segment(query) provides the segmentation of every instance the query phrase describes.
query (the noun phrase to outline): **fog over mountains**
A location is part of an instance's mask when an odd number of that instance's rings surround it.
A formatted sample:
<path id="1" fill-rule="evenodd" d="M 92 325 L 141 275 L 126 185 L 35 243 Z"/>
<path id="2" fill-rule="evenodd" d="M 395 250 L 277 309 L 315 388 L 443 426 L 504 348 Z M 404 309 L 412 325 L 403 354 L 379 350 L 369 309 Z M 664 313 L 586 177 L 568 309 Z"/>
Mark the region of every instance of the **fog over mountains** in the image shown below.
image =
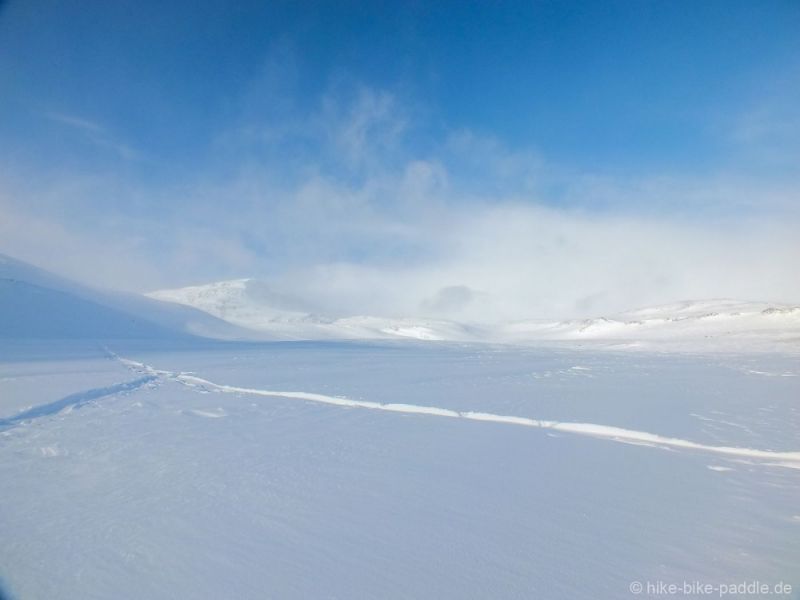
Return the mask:
<path id="1" fill-rule="evenodd" d="M 782 345 L 800 341 L 800 306 L 796 305 L 722 299 L 688 301 L 627 311 L 613 315 L 564 320 L 535 319 L 496 323 L 487 321 L 461 322 L 456 320 L 413 317 L 399 318 L 359 315 L 335 318 L 304 311 L 302 300 L 271 292 L 266 283 L 251 279 L 240 279 L 184 288 L 151 292 L 149 297 L 196 308 L 241 327 L 292 339 L 380 337 L 414 338 L 424 340 L 460 340 L 506 342 L 548 341 L 619 341 L 631 343 L 665 341 L 717 341 L 724 344 L 772 341 Z"/>
<path id="2" fill-rule="evenodd" d="M 411 339 L 434 341 L 466 341 L 512 343 L 573 342 L 632 348 L 642 346 L 683 347 L 690 345 L 788 350 L 800 345 L 800 305 L 722 299 L 694 300 L 632 310 L 612 315 L 588 315 L 584 318 L 561 320 L 535 318 L 501 322 L 423 316 L 335 315 L 313 310 L 315 303 L 298 295 L 277 292 L 266 282 L 254 279 L 241 279 L 152 292 L 145 296 L 94 289 L 63 278 L 7 256 L 0 256 L 0 338 L 35 338 L 160 339 L 197 336 L 217 339 L 260 340 Z"/>

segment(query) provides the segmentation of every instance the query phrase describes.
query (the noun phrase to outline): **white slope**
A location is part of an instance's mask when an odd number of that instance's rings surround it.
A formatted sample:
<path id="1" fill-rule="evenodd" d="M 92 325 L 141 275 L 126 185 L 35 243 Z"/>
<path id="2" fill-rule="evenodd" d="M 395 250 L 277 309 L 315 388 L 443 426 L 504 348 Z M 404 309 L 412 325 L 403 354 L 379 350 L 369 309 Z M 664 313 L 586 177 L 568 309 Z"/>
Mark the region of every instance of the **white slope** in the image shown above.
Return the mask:
<path id="1" fill-rule="evenodd" d="M 66 279 L 0 253 L 0 338 L 11 339 L 118 339 L 122 338 L 163 339 L 195 335 L 223 338 L 245 337 L 250 333 L 195 308 L 163 302 L 137 295 L 94 289 Z"/>
<path id="2" fill-rule="evenodd" d="M 197 308 L 241 327 L 268 333 L 273 337 L 283 339 L 342 339 L 407 338 L 432 341 L 483 341 L 508 343 L 563 342 L 611 343 L 616 347 L 633 347 L 657 344 L 688 348 L 692 346 L 745 347 L 754 344 L 762 349 L 773 347 L 782 349 L 800 346 L 800 306 L 724 299 L 689 301 L 633 310 L 610 316 L 560 321 L 546 320 L 528 320 L 497 325 L 478 325 L 438 319 L 355 316 L 335 319 L 316 316 L 299 308 L 299 301 L 273 295 L 260 283 L 249 278 L 185 288 L 152 292 L 151 297 Z"/>

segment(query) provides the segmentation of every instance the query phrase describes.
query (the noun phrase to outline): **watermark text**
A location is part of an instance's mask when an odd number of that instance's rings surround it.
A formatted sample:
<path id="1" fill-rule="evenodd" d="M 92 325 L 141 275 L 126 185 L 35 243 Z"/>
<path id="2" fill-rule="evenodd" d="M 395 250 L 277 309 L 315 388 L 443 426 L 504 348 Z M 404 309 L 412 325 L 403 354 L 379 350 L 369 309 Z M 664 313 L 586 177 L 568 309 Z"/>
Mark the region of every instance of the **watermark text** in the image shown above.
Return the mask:
<path id="1" fill-rule="evenodd" d="M 767 596 L 790 596 L 793 590 L 792 585 L 782 581 L 775 583 L 763 582 L 758 580 L 718 583 L 713 583 L 697 581 L 668 582 L 659 580 L 653 581 L 637 581 L 630 582 L 629 590 L 633 595 L 654 596 L 673 596 L 677 595 L 703 597 L 743 597 L 760 595 Z"/>

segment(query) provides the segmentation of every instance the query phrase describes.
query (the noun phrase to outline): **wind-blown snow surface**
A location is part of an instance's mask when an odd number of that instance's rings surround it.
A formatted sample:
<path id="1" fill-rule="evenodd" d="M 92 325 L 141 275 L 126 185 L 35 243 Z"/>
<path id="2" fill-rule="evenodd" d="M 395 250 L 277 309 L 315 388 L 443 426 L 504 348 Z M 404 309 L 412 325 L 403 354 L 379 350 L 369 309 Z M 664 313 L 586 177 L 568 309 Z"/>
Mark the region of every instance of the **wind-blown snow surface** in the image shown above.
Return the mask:
<path id="1" fill-rule="evenodd" d="M 779 354 L 679 355 L 482 345 L 367 342 L 173 345 L 120 341 L 103 349 L 33 342 L 0 345 L 0 580 L 11 598 L 625 598 L 631 581 L 784 582 L 796 585 L 800 552 L 800 368 L 795 357 Z"/>

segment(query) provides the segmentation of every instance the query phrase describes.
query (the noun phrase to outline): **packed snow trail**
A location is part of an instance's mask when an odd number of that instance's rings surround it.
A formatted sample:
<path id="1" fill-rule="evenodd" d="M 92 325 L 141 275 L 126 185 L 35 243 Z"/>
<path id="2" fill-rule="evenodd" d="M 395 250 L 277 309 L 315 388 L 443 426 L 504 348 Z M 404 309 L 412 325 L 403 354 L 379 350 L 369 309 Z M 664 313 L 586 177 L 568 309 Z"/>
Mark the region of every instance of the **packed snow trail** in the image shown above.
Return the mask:
<path id="1" fill-rule="evenodd" d="M 688 450 L 709 453 L 733 459 L 746 460 L 757 460 L 766 465 L 800 469 L 800 451 L 790 452 L 781 452 L 738 447 L 712 446 L 678 438 L 667 437 L 656 434 L 604 425 L 588 423 L 555 421 L 471 411 L 459 411 L 437 407 L 394 403 L 384 404 L 316 393 L 289 391 L 274 391 L 218 384 L 185 372 L 174 372 L 155 369 L 151 366 L 110 353 L 116 359 L 123 363 L 128 368 L 151 377 L 172 379 L 188 387 L 217 392 L 297 399 L 338 406 L 454 418 L 478 421 L 517 425 L 610 440 L 622 443 L 670 449 Z"/>

